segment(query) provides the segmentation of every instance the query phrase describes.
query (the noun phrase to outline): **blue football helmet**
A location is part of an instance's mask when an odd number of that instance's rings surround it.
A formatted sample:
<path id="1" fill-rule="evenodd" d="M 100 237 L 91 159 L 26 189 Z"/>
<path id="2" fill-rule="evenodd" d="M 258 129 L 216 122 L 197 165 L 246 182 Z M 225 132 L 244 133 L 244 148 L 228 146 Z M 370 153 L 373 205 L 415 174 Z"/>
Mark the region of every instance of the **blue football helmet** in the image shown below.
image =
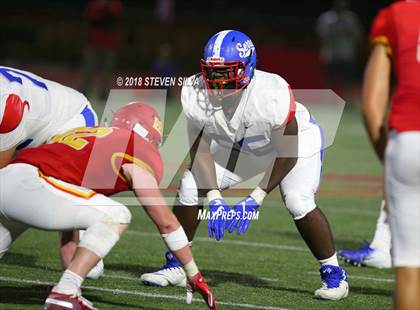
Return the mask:
<path id="1" fill-rule="evenodd" d="M 204 49 L 204 53 L 201 65 L 202 75 L 210 94 L 215 96 L 220 100 L 226 97 L 236 94 L 247 86 L 253 77 L 256 66 L 256 50 L 252 41 L 247 35 L 239 31 L 233 30 L 223 30 L 212 36 L 207 43 Z"/>

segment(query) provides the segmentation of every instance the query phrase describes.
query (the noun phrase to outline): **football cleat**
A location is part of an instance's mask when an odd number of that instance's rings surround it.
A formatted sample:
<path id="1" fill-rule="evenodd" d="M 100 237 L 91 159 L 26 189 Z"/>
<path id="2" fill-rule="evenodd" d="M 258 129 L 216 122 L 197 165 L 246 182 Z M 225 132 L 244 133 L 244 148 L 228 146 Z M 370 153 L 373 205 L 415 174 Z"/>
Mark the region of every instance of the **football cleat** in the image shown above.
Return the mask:
<path id="1" fill-rule="evenodd" d="M 187 304 L 191 304 L 191 303 L 193 299 L 193 293 L 195 292 L 199 292 L 209 308 L 215 310 L 218 308 L 216 300 L 212 292 L 208 286 L 206 282 L 201 273 L 197 273 L 194 277 L 188 279 L 187 290 L 187 296 L 186 300 Z"/>
<path id="2" fill-rule="evenodd" d="M 104 264 L 102 258 L 89 272 L 86 276 L 87 279 L 95 280 L 102 276 L 104 273 Z"/>
<path id="3" fill-rule="evenodd" d="M 180 263 L 173 255 L 171 251 L 168 251 L 165 253 L 166 263 L 161 269 L 151 273 L 146 273 L 141 275 L 140 280 L 146 285 L 151 286 L 155 286 L 164 287 L 170 285 L 177 286 L 186 287 L 186 275 Z"/>
<path id="4" fill-rule="evenodd" d="M 98 310 L 94 308 L 92 303 L 86 299 L 81 296 L 64 294 L 56 292 L 50 292 L 45 302 L 44 307 L 45 310 L 66 310 L 70 309 L 75 310 Z"/>
<path id="5" fill-rule="evenodd" d="M 392 267 L 392 263 L 390 251 L 386 252 L 385 252 L 381 250 L 374 249 L 372 253 L 368 256 L 363 259 L 362 265 L 377 268 L 390 268 Z"/>
<path id="6" fill-rule="evenodd" d="M 349 286 L 347 280 L 347 275 L 344 269 L 338 266 L 328 265 L 321 266 L 320 271 L 322 282 L 322 286 L 320 289 L 316 290 L 314 294 L 315 298 L 330 300 L 339 300 L 348 296 Z"/>
<path id="7" fill-rule="evenodd" d="M 350 251 L 352 250 L 344 250 L 338 251 L 338 257 L 346 262 L 354 265 L 359 267 L 362 266 L 368 266 L 378 268 L 391 268 L 391 256 L 389 251 L 384 251 L 372 248 L 371 248 L 369 243 L 365 240 L 365 245 L 361 247 L 356 250 Z"/>

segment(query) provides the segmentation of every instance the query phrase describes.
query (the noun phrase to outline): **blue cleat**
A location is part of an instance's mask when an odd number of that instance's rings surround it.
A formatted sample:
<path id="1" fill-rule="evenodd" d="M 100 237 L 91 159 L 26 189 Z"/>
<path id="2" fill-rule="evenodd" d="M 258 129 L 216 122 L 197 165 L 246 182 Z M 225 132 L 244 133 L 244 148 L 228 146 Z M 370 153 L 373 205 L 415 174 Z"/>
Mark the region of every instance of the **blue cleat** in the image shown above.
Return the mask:
<path id="1" fill-rule="evenodd" d="M 356 250 L 342 250 L 337 253 L 339 258 L 344 260 L 346 262 L 360 267 L 362 265 L 364 258 L 369 257 L 374 250 L 374 249 L 371 248 L 369 243 L 366 241 L 364 241 L 364 245 Z"/>
<path id="2" fill-rule="evenodd" d="M 314 295 L 316 299 L 317 298 L 328 300 L 339 300 L 344 298 L 348 296 L 349 286 L 347 280 L 347 275 L 344 269 L 338 266 L 328 265 L 322 265 L 320 270 L 322 285 L 320 289 L 316 290 Z"/>
<path id="3" fill-rule="evenodd" d="M 338 257 L 346 262 L 354 265 L 359 267 L 362 266 L 367 266 L 379 268 L 391 268 L 391 257 L 390 252 L 388 249 L 385 251 L 372 248 L 368 242 L 364 241 L 365 245 L 353 251 L 349 250 L 344 250 L 338 251 Z"/>
<path id="4" fill-rule="evenodd" d="M 153 286 L 164 287 L 170 285 L 177 286 L 186 287 L 186 275 L 183 269 L 181 264 L 173 255 L 171 251 L 168 251 L 165 253 L 166 263 L 163 267 L 156 271 L 151 273 L 146 273 L 141 275 L 140 279 L 145 285 L 149 286 Z"/>

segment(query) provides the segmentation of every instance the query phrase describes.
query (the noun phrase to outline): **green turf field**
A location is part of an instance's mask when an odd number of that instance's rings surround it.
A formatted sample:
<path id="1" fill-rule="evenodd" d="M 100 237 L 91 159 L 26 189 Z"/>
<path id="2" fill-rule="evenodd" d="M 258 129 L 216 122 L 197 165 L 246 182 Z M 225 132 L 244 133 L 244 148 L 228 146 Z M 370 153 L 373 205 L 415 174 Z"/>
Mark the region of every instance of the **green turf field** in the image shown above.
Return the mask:
<path id="1" fill-rule="evenodd" d="M 393 271 L 347 266 L 351 291 L 347 299 L 336 302 L 313 300 L 313 291 L 319 287 L 318 263 L 310 254 L 297 232 L 291 219 L 276 193 L 268 197 L 261 211 L 259 220 L 252 223 L 248 232 L 242 236 L 228 234 L 222 242 L 208 240 L 206 225 L 201 225 L 193 249 L 199 267 L 214 291 L 222 309 L 390 309 L 393 284 Z M 381 167 L 372 152 L 361 124 L 358 108 L 347 107 L 334 145 L 326 151 L 324 177 L 317 200 L 319 205 L 326 214 L 332 227 L 338 249 L 358 247 L 363 238 L 371 238 L 378 214 L 381 191 Z M 160 288 L 144 287 L 138 280 L 141 273 L 150 271 L 162 265 L 165 247 L 151 221 L 147 219 L 141 208 L 132 207 L 133 221 L 129 231 L 105 260 L 106 272 L 104 277 L 96 281 L 88 280 L 84 282 L 84 296 L 92 301 L 100 309 L 204 309 L 204 304 L 198 301 L 189 306 L 184 303 L 184 289 L 176 287 Z M 47 285 L 57 280 L 60 274 L 57 233 L 51 233 L 29 230 L 15 243 L 0 262 L 0 309 L 41 309 L 47 290 Z"/>

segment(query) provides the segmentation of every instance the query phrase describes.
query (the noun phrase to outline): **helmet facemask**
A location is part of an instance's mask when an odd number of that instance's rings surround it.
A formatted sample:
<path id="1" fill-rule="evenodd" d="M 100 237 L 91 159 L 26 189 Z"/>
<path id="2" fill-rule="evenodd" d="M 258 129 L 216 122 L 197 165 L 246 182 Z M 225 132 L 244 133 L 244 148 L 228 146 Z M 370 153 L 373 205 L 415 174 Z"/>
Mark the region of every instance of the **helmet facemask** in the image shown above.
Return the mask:
<path id="1" fill-rule="evenodd" d="M 201 67 L 203 78 L 210 95 L 221 101 L 225 98 L 238 94 L 240 90 L 246 87 L 249 83 L 246 78 L 245 74 L 246 70 L 246 66 L 243 62 L 238 60 L 229 62 L 217 61 L 212 60 L 206 61 L 202 59 L 201 62 Z"/>

